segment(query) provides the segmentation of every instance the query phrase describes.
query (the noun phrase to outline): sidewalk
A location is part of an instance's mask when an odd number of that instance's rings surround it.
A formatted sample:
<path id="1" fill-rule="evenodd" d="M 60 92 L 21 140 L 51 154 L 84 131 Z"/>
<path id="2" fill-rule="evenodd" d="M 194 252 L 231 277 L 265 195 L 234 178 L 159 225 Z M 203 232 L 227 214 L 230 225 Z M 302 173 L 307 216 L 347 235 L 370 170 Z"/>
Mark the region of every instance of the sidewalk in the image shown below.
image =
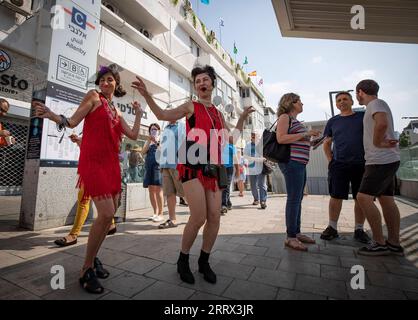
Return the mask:
<path id="1" fill-rule="evenodd" d="M 133 299 L 137 300 L 236 299 L 274 300 L 293 299 L 418 299 L 418 209 L 398 201 L 401 214 L 401 236 L 408 255 L 404 258 L 391 256 L 375 258 L 359 257 L 355 251 L 360 245 L 352 240 L 354 224 L 353 201 L 344 202 L 339 228 L 341 238 L 331 242 L 323 242 L 319 237 L 328 222 L 328 196 L 309 196 L 303 201 L 302 231 L 316 238 L 318 244 L 310 246 L 308 253 L 291 251 L 282 247 L 285 236 L 284 210 L 286 197 L 277 195 L 270 196 L 267 211 L 251 206 L 252 198 L 248 192 L 244 198 L 233 196 L 232 200 L 234 207 L 222 220 L 218 239 L 210 259 L 211 264 L 218 277 L 218 283 L 214 285 L 206 283 L 200 274 L 196 273 L 196 285 L 181 283 L 175 267 L 178 256 L 183 229 L 188 217 L 188 207 L 179 207 L 178 219 L 181 225 L 177 228 L 166 230 L 158 230 L 157 225 L 145 219 L 151 215 L 150 211 L 143 211 L 119 225 L 117 234 L 106 239 L 98 255 L 111 273 L 111 277 L 101 282 L 106 289 L 104 294 L 98 296 L 85 293 L 78 284 L 79 271 L 82 265 L 89 226 L 85 226 L 76 246 L 65 248 L 56 248 L 53 241 L 70 231 L 70 226 L 41 232 L 6 231 L 0 232 L 0 299 Z M 350 270 L 353 265 L 362 265 L 366 271 L 366 290 L 352 290 L 350 284 L 352 277 Z M 66 289 L 55 291 L 51 288 L 51 268 L 55 265 L 62 265 L 66 272 Z M 191 267 L 193 272 L 197 272 L 197 261 L 202 239 L 200 234 L 191 252 Z"/>

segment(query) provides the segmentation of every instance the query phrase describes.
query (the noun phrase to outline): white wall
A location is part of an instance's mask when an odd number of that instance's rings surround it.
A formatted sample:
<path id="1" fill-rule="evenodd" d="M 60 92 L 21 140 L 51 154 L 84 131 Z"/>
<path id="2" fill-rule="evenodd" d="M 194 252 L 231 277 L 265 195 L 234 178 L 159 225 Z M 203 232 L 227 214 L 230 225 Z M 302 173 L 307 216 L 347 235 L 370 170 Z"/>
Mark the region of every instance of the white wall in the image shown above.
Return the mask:
<path id="1" fill-rule="evenodd" d="M 169 81 L 168 68 L 164 66 L 140 50 L 102 26 L 99 54 L 110 61 L 112 61 L 135 74 L 139 74 L 146 80 L 151 82 L 164 90 L 168 91 L 169 87 Z"/>

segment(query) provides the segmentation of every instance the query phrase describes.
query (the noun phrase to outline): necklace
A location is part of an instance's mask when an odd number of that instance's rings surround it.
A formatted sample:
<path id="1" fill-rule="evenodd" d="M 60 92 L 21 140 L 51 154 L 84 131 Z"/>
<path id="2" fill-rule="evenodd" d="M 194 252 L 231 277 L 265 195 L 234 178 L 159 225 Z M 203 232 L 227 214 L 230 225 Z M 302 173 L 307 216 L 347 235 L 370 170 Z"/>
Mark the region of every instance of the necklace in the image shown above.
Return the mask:
<path id="1" fill-rule="evenodd" d="M 199 98 L 198 102 L 205 106 L 207 108 L 208 108 L 212 106 L 212 102 L 209 100 L 200 100 Z"/>

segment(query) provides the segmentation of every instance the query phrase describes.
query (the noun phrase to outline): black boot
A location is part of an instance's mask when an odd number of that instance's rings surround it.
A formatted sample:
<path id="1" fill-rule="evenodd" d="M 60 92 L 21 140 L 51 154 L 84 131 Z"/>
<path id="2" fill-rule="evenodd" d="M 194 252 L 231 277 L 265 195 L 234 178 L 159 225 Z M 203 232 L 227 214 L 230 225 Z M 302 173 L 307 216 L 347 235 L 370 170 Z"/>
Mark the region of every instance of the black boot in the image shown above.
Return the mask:
<path id="1" fill-rule="evenodd" d="M 180 275 L 181 280 L 185 282 L 190 284 L 194 284 L 195 280 L 189 266 L 189 254 L 185 254 L 181 252 L 177 263 L 177 270 Z"/>
<path id="2" fill-rule="evenodd" d="M 198 261 L 199 267 L 199 272 L 203 274 L 206 281 L 214 285 L 217 281 L 217 277 L 216 275 L 211 268 L 208 261 L 209 260 L 209 256 L 210 254 L 203 251 L 202 250 Z"/>

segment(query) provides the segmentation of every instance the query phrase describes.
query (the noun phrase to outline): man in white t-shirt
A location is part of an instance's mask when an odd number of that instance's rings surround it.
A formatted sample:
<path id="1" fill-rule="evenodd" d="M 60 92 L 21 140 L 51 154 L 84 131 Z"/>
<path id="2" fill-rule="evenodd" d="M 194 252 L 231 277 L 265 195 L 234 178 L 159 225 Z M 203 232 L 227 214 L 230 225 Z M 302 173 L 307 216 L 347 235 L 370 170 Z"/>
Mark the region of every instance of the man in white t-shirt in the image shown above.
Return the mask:
<path id="1" fill-rule="evenodd" d="M 395 137 L 392 113 L 388 105 L 385 101 L 378 99 L 379 86 L 374 80 L 363 80 L 357 85 L 356 92 L 359 103 L 366 106 L 366 111 L 363 122 L 364 128 L 364 143 L 366 166 L 364 174 L 357 199 L 371 227 L 373 235 L 373 240 L 369 246 L 362 248 L 357 252 L 361 255 L 378 256 L 392 254 L 403 256 L 405 251 L 400 245 L 400 212 L 394 200 L 395 182 L 396 173 L 400 164 L 400 154 L 398 145 L 398 141 Z M 374 203 L 374 198 L 377 198 L 382 208 L 383 214 L 388 230 L 388 240 L 384 238 L 380 211 Z"/>

